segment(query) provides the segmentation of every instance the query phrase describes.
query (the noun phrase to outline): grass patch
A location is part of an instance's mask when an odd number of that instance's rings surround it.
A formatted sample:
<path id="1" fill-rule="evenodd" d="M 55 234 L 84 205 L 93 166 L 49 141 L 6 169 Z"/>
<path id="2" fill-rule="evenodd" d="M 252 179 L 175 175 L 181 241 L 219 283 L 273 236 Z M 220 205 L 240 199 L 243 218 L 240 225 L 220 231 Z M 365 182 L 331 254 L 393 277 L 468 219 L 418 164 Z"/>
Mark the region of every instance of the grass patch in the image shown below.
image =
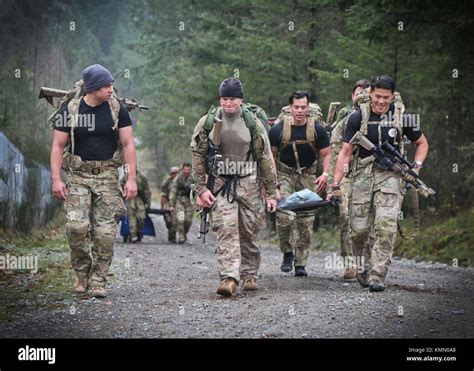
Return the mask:
<path id="1" fill-rule="evenodd" d="M 411 258 L 416 260 L 435 261 L 452 265 L 456 258 L 458 266 L 472 266 L 474 262 L 474 207 L 469 210 L 465 211 L 454 217 L 430 220 L 425 220 L 421 228 L 420 235 L 412 240 L 404 240 L 402 244 L 396 249 L 395 254 L 402 257 Z M 402 225 L 406 234 L 410 236 L 413 234 L 413 223 L 411 218 L 403 221 Z"/>
<path id="2" fill-rule="evenodd" d="M 70 252 L 65 232 L 65 214 L 61 211 L 46 227 L 34 230 L 28 234 L 23 234 L 18 232 L 2 231 L 0 241 L 0 255 L 8 255 L 17 257 L 24 256 L 37 256 L 38 268 L 37 272 L 16 270 L 0 270 L 0 285 L 2 292 L 0 299 L 0 305 L 5 309 L 0 320 L 7 320 L 23 308 L 39 307 L 49 309 L 56 309 L 65 305 L 64 301 L 71 300 L 75 297 L 71 289 L 74 281 L 74 275 L 70 263 Z"/>

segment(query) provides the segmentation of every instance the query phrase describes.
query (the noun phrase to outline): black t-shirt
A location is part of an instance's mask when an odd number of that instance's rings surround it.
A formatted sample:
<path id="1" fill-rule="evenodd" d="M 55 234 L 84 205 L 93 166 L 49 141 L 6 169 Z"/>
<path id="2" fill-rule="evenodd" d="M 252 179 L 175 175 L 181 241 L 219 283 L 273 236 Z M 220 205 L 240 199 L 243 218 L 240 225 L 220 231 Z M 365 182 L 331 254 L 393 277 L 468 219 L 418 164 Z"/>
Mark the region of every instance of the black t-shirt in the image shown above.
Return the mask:
<path id="1" fill-rule="evenodd" d="M 84 160 L 107 160 L 112 158 L 117 148 L 117 137 L 118 133 L 113 128 L 113 121 L 109 103 L 105 102 L 95 107 L 91 107 L 82 99 L 79 106 L 79 116 L 77 124 L 74 130 L 75 154 L 79 156 Z M 55 129 L 64 132 L 70 132 L 70 120 L 63 119 L 68 115 L 67 105 L 60 110 L 58 119 L 55 124 Z M 118 127 L 123 128 L 131 125 L 131 120 L 127 110 L 121 103 L 120 107 Z"/>
<path id="2" fill-rule="evenodd" d="M 374 145 L 379 145 L 379 139 L 378 128 L 380 125 L 381 133 L 381 143 L 387 140 L 393 145 L 395 136 L 397 138 L 397 142 L 400 143 L 400 136 L 397 130 L 395 129 L 392 116 L 394 112 L 394 104 L 391 104 L 389 111 L 385 115 L 378 115 L 371 111 L 370 117 L 368 122 L 367 137 Z M 422 131 L 418 123 L 415 116 L 404 112 L 402 124 L 402 132 L 404 136 L 413 142 L 419 139 L 422 134 Z M 355 110 L 349 117 L 343 138 L 344 142 L 348 143 L 361 127 L 362 118 L 362 114 L 360 110 Z M 364 158 L 370 156 L 370 152 L 361 146 L 359 152 L 359 157 Z M 378 124 L 383 120 L 384 124 Z M 394 147 L 399 148 L 399 146 Z"/>
<path id="3" fill-rule="evenodd" d="M 301 167 L 308 167 L 312 165 L 316 159 L 315 153 L 309 144 L 305 143 L 296 146 Z M 328 134 L 321 124 L 317 123 L 315 125 L 315 145 L 318 150 L 329 147 L 330 145 Z M 269 131 L 270 146 L 279 148 L 282 138 L 283 130 L 283 121 L 275 123 Z M 280 152 L 280 161 L 289 167 L 296 168 L 296 161 L 294 155 L 292 146 L 288 145 Z M 306 140 L 306 124 L 302 126 L 292 126 L 290 141 L 302 140 Z"/>

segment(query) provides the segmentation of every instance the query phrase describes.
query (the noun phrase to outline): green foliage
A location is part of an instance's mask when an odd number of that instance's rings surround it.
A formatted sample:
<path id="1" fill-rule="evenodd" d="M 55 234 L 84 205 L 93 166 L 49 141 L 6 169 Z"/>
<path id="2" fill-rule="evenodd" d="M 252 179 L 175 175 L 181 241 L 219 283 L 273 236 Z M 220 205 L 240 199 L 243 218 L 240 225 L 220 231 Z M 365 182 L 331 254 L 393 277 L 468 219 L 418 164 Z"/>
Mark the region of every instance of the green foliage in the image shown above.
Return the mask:
<path id="1" fill-rule="evenodd" d="M 408 112 L 420 115 L 422 128 L 430 142 L 430 154 L 422 174 L 427 183 L 439 192 L 435 205 L 421 201 L 424 209 L 431 204 L 438 211 L 449 212 L 472 204 L 473 197 L 467 191 L 472 183 L 473 97 L 468 93 L 474 85 L 472 40 L 474 31 L 471 5 L 466 1 L 455 3 L 400 0 L 396 2 L 360 0 L 303 0 L 277 3 L 267 0 L 194 1 L 182 0 L 171 2 L 163 0 L 104 1 L 22 0 L 5 0 L 0 15 L 1 50 L 0 129 L 29 157 L 46 164 L 49 160 L 50 134 L 46 122 L 50 107 L 36 98 L 40 85 L 66 89 L 72 86 L 86 65 L 100 63 L 108 67 L 116 78 L 116 86 L 122 96 L 135 96 L 151 108 L 146 114 L 133 114 L 138 120 L 139 151 L 146 154 L 147 174 L 159 182 L 169 167 L 190 160 L 189 144 L 194 126 L 211 104 L 217 104 L 219 82 L 234 74 L 243 80 L 245 100 L 262 106 L 270 116 L 276 115 L 294 89 L 308 89 L 325 112 L 330 101 L 349 103 L 353 81 L 362 78 L 371 78 L 381 73 L 392 75 L 396 80 Z M 15 69 L 21 69 L 22 79 L 15 78 Z M 70 30 L 73 21 L 76 31 Z"/>
<path id="2" fill-rule="evenodd" d="M 44 1 L 25 0 L 20 2 L 4 0 L 0 17 L 0 26 L 2 58 L 0 58 L 1 75 L 0 84 L 0 130 L 20 149 L 27 159 L 32 159 L 44 164 L 49 163 L 51 135 L 46 121 L 53 108 L 44 101 L 38 99 L 39 87 L 44 86 L 67 90 L 80 78 L 82 69 L 88 65 L 95 63 L 105 64 L 115 75 L 117 82 L 126 88 L 124 92 L 131 89 L 129 82 L 122 77 L 125 68 L 134 69 L 137 58 L 131 53 L 125 53 L 129 42 L 134 42 L 133 25 L 128 19 L 129 6 L 126 1 L 103 1 L 99 3 L 94 1 L 74 2 L 60 0 Z"/>
<path id="3" fill-rule="evenodd" d="M 473 113 L 472 96 L 464 93 L 473 87 L 472 61 L 474 49 L 470 42 L 474 30 L 471 10 L 467 1 L 457 4 L 402 1 L 303 1 L 278 3 L 262 0 L 250 3 L 237 0 L 222 3 L 214 1 L 198 2 L 186 1 L 170 4 L 164 0 L 144 1 L 136 10 L 137 27 L 141 34 L 140 44 L 136 50 L 149 61 L 142 70 L 147 79 L 143 87 L 159 108 L 159 124 L 155 116 L 146 120 L 150 124 L 140 127 L 140 137 L 146 137 L 142 146 L 158 147 L 168 155 L 157 164 L 160 174 L 169 166 L 190 156 L 186 149 L 194 125 L 210 104 L 216 104 L 219 83 L 224 78 L 237 74 L 243 82 L 245 99 L 260 105 L 271 115 L 276 115 L 293 89 L 307 89 L 325 110 L 331 100 L 349 103 L 353 81 L 362 78 L 370 79 L 379 74 L 390 74 L 396 79 L 408 112 L 419 115 L 422 127 L 431 144 L 429 158 L 422 173 L 427 182 L 439 192 L 434 208 L 445 211 L 454 205 L 466 205 L 466 190 L 472 177 L 471 144 L 473 129 L 468 122 Z M 186 118 L 183 127 L 177 125 L 179 117 Z M 151 119 L 161 128 L 152 128 Z M 459 78 L 454 77 L 454 69 L 459 70 Z M 423 200 L 422 207 L 432 205 Z M 186 27 L 179 29 L 180 22 Z"/>
<path id="4" fill-rule="evenodd" d="M 422 233 L 413 240 L 406 240 L 395 250 L 395 255 L 422 260 L 428 260 L 441 262 L 452 265 L 455 258 L 459 266 L 472 266 L 474 261 L 474 249 L 472 248 L 474 241 L 474 230 L 472 227 L 474 224 L 474 209 L 472 208 L 454 217 L 433 221 L 422 227 Z M 412 231 L 411 225 L 408 220 L 404 225 L 404 229 L 411 235 Z"/>

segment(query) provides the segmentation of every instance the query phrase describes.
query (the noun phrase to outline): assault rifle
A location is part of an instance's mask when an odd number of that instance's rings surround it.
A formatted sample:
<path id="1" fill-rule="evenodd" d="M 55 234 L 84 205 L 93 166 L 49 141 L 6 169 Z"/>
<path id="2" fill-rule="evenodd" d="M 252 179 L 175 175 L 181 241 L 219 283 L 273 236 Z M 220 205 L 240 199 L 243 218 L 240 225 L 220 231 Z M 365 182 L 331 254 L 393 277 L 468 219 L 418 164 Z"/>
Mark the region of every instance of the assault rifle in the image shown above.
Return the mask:
<path id="1" fill-rule="evenodd" d="M 425 184 L 419 177 L 417 173 L 412 170 L 414 168 L 414 164 L 408 161 L 406 157 L 398 151 L 398 149 L 391 145 L 388 140 L 384 142 L 379 146 L 375 146 L 370 140 L 359 131 L 353 136 L 350 142 L 352 144 L 358 144 L 370 152 L 372 155 L 361 160 L 362 163 L 367 163 L 374 161 L 376 165 L 385 170 L 393 171 L 402 177 L 403 180 L 414 187 L 423 197 L 433 199 L 434 201 L 436 192 Z"/>

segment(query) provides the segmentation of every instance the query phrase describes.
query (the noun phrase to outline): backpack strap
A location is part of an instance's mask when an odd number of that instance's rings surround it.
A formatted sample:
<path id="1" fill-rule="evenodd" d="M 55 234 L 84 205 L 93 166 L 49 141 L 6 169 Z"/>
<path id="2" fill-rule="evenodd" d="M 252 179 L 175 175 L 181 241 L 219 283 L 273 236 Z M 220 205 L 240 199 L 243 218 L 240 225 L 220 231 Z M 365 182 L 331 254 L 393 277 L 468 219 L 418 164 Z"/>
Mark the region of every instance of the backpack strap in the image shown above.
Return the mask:
<path id="1" fill-rule="evenodd" d="M 291 128 L 293 125 L 293 117 L 290 115 L 285 115 L 283 120 L 283 126 L 282 135 L 280 143 L 280 151 L 290 144 L 291 138 Z"/>
<path id="2" fill-rule="evenodd" d="M 71 150 L 71 154 L 74 155 L 75 153 L 75 139 L 74 141 L 75 128 L 78 124 L 78 119 L 80 103 L 82 99 L 81 92 L 77 91 L 74 97 L 69 101 L 67 105 L 67 109 L 71 119 L 70 122 L 70 136 Z"/>
<path id="3" fill-rule="evenodd" d="M 242 105 L 241 108 L 243 113 L 243 117 L 246 125 L 250 131 L 252 135 L 256 127 L 255 117 L 253 112 L 245 105 Z"/>
<path id="4" fill-rule="evenodd" d="M 317 137 L 315 134 L 315 119 L 313 116 L 309 116 L 307 120 L 306 131 L 306 140 L 307 142 L 311 147 L 316 154 L 317 151 L 315 141 Z"/>
<path id="5" fill-rule="evenodd" d="M 371 110 L 370 105 L 370 101 L 366 102 L 364 102 L 360 104 L 360 109 L 362 118 L 361 121 L 361 125 L 360 130 L 365 136 L 367 135 L 369 118 L 370 118 L 370 114 Z"/>
<path id="6" fill-rule="evenodd" d="M 299 140 L 291 141 L 291 134 L 293 123 L 293 117 L 290 115 L 284 115 L 283 126 L 282 134 L 280 142 L 278 158 L 278 162 L 280 162 L 280 156 L 283 149 L 291 144 L 294 156 L 297 167 L 298 174 L 301 174 L 304 167 L 301 167 L 297 146 L 303 144 L 309 144 L 316 156 L 318 152 L 315 143 L 317 136 L 315 132 L 315 124 L 316 118 L 312 115 L 307 117 L 306 130 L 306 138 L 303 140 Z"/>
<path id="7" fill-rule="evenodd" d="M 207 114 L 206 123 L 204 126 L 204 128 L 208 134 L 211 132 L 214 126 L 214 119 L 219 109 L 219 107 L 217 107 L 211 106 Z"/>
<path id="8" fill-rule="evenodd" d="M 398 146 L 398 142 L 397 138 L 401 138 L 400 139 L 399 147 L 402 154 L 406 153 L 404 149 L 403 130 L 403 116 L 405 111 L 405 107 L 400 96 L 399 92 L 394 92 L 394 104 L 395 108 L 394 113 L 394 124 L 398 134 L 394 139 L 394 144 Z"/>
<path id="9" fill-rule="evenodd" d="M 117 95 L 115 93 L 109 101 L 108 101 L 112 118 L 114 124 L 112 129 L 116 132 L 115 133 L 117 144 L 117 149 L 114 154 L 112 159 L 115 165 L 119 167 L 123 165 L 125 161 L 124 158 L 123 147 L 120 141 L 118 123 L 119 125 L 119 117 L 121 105 Z"/>
<path id="10" fill-rule="evenodd" d="M 109 104 L 112 117 L 114 123 L 113 130 L 117 130 L 117 134 L 118 132 L 119 115 L 120 111 L 120 103 L 118 99 L 114 96 L 108 101 Z"/>

